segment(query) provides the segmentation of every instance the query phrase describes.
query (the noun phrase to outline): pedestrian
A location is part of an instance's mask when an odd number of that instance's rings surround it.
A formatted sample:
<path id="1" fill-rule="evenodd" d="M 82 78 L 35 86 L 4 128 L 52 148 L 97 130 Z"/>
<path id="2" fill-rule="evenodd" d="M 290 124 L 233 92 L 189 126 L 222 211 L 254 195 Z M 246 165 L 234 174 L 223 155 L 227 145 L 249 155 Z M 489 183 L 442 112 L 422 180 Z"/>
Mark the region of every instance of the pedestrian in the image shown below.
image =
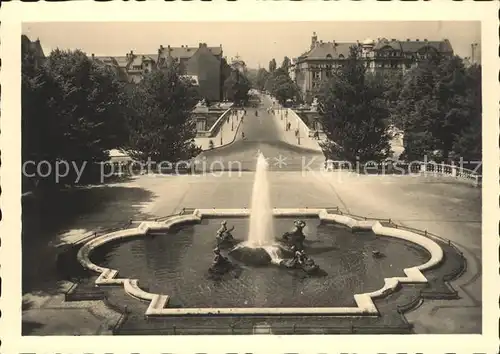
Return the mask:
<path id="1" fill-rule="evenodd" d="M 242 139 L 245 140 L 245 135 L 243 131 L 242 132 Z"/>

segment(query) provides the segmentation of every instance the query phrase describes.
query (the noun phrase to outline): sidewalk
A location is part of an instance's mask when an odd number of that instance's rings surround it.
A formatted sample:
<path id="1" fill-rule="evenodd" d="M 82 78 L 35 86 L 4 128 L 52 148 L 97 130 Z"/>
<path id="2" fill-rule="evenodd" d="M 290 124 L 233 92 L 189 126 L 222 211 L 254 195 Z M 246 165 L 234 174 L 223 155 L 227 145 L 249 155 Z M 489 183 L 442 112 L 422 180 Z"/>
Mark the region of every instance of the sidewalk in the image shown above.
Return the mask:
<path id="1" fill-rule="evenodd" d="M 217 132 L 217 134 L 211 137 L 199 137 L 195 138 L 195 144 L 200 147 L 204 150 L 210 150 L 210 141 L 214 142 L 213 143 L 213 147 L 216 148 L 230 144 L 234 141 L 238 132 L 240 123 L 244 113 L 242 110 L 238 110 L 235 116 L 231 115 L 221 126 Z"/>
<path id="2" fill-rule="evenodd" d="M 296 113 L 289 109 L 285 109 L 281 108 L 275 108 L 274 115 L 272 113 L 271 115 L 275 121 L 277 127 L 280 134 L 281 139 L 289 144 L 316 151 L 323 152 L 319 144 L 321 140 L 317 140 L 309 136 L 309 129 Z M 286 130 L 287 123 L 290 123 L 290 130 Z"/>

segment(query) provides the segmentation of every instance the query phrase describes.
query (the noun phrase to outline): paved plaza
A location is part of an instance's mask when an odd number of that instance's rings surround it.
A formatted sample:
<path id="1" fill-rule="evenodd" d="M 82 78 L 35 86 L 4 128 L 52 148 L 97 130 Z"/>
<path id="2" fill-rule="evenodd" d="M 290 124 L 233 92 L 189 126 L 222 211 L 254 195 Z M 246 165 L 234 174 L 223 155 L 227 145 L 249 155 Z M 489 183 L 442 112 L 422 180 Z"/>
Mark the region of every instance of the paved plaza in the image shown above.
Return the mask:
<path id="1" fill-rule="evenodd" d="M 302 207 L 321 208 L 338 207 L 343 212 L 368 217 L 390 219 L 396 224 L 424 230 L 450 240 L 458 246 L 467 258 L 467 271 L 451 285 L 459 292 L 460 300 L 427 300 L 415 310 L 405 316 L 413 324 L 415 333 L 481 333 L 481 189 L 446 177 L 381 176 L 361 175 L 349 172 L 320 172 L 324 157 L 318 152 L 303 150 L 284 141 L 274 117 L 266 113 L 265 101 L 257 116 L 254 109 L 249 109 L 239 130 L 245 132 L 245 140 L 238 134 L 234 144 L 204 153 L 199 157 L 209 165 L 214 161 L 241 161 L 243 171 L 230 170 L 177 176 L 143 175 L 123 182 L 90 188 L 80 192 L 88 195 L 87 202 L 95 201 L 95 208 L 79 215 L 49 239 L 50 245 L 75 242 L 95 230 L 119 225 L 131 220 L 143 220 L 178 213 L 184 208 L 249 208 L 254 177 L 255 157 L 258 151 L 270 158 L 269 182 L 273 206 L 284 208 Z M 102 303 L 83 302 L 71 304 L 65 303 L 62 293 L 70 284 L 54 281 L 52 287 L 46 284 L 24 294 L 23 301 L 26 305 L 22 315 L 29 333 L 36 335 L 49 334 L 63 327 L 67 334 L 109 334 L 111 324 L 115 324 L 119 315 Z M 307 169 L 302 168 L 304 158 L 308 161 L 314 160 Z M 287 158 L 281 164 L 272 159 L 280 156 Z"/>

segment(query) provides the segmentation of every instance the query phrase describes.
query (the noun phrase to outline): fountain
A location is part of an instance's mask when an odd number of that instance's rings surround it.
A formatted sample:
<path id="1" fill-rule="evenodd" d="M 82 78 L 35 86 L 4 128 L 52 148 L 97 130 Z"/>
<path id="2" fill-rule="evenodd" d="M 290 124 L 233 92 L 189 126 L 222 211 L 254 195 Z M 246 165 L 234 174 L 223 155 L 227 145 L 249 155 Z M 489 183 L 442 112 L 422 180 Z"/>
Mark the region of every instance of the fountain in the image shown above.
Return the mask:
<path id="1" fill-rule="evenodd" d="M 273 209 L 271 205 L 270 196 L 269 183 L 267 174 L 268 164 L 263 154 L 259 153 L 257 157 L 257 164 L 255 177 L 252 194 L 249 231 L 247 241 L 236 246 L 231 252 L 232 256 L 246 263 L 257 265 L 265 265 L 271 263 L 279 264 L 282 260 L 280 256 L 280 248 L 275 242 L 274 228 L 273 223 Z"/>
<path id="2" fill-rule="evenodd" d="M 254 183 L 252 193 L 250 220 L 250 225 L 248 237 L 247 246 L 252 247 L 265 247 L 273 244 L 274 240 L 273 217 L 273 212 L 270 200 L 269 183 L 267 174 L 268 164 L 262 153 L 259 153 L 257 160 L 257 165 Z"/>

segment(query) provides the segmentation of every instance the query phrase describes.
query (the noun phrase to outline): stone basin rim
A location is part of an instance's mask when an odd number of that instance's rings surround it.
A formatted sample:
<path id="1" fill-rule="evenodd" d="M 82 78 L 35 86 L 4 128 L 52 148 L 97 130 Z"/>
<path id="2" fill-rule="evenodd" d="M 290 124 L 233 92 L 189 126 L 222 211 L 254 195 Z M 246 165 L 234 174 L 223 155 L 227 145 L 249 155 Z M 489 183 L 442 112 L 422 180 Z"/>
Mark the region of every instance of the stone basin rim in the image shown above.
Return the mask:
<path id="1" fill-rule="evenodd" d="M 77 254 L 77 259 L 84 268 L 100 274 L 95 282 L 95 286 L 117 285 L 122 286 L 127 294 L 137 299 L 150 302 L 145 316 L 154 316 L 217 315 L 222 316 L 235 315 L 318 315 L 355 316 L 379 316 L 380 314 L 373 300 L 393 293 L 402 283 L 424 283 L 428 282 L 422 271 L 435 267 L 443 261 L 444 253 L 441 247 L 432 239 L 414 232 L 382 225 L 379 220 L 358 220 L 346 215 L 328 213 L 327 209 L 295 208 L 273 208 L 273 216 L 306 217 L 317 217 L 322 221 L 344 225 L 352 229 L 372 231 L 376 236 L 391 237 L 408 241 L 426 249 L 430 255 L 430 259 L 425 263 L 418 266 L 403 269 L 406 277 L 398 277 L 384 278 L 384 287 L 369 293 L 353 294 L 357 307 L 275 308 L 168 308 L 169 295 L 149 293 L 140 288 L 138 279 L 122 278 L 117 278 L 118 270 L 110 269 L 96 265 L 90 259 L 91 252 L 98 247 L 106 243 L 121 239 L 146 235 L 151 231 L 167 230 L 175 225 L 190 222 L 200 222 L 203 217 L 247 217 L 251 214 L 249 209 L 213 209 L 195 209 L 192 214 L 174 215 L 163 221 L 143 221 L 138 227 L 116 231 L 97 237 L 85 243 L 79 250 Z"/>

